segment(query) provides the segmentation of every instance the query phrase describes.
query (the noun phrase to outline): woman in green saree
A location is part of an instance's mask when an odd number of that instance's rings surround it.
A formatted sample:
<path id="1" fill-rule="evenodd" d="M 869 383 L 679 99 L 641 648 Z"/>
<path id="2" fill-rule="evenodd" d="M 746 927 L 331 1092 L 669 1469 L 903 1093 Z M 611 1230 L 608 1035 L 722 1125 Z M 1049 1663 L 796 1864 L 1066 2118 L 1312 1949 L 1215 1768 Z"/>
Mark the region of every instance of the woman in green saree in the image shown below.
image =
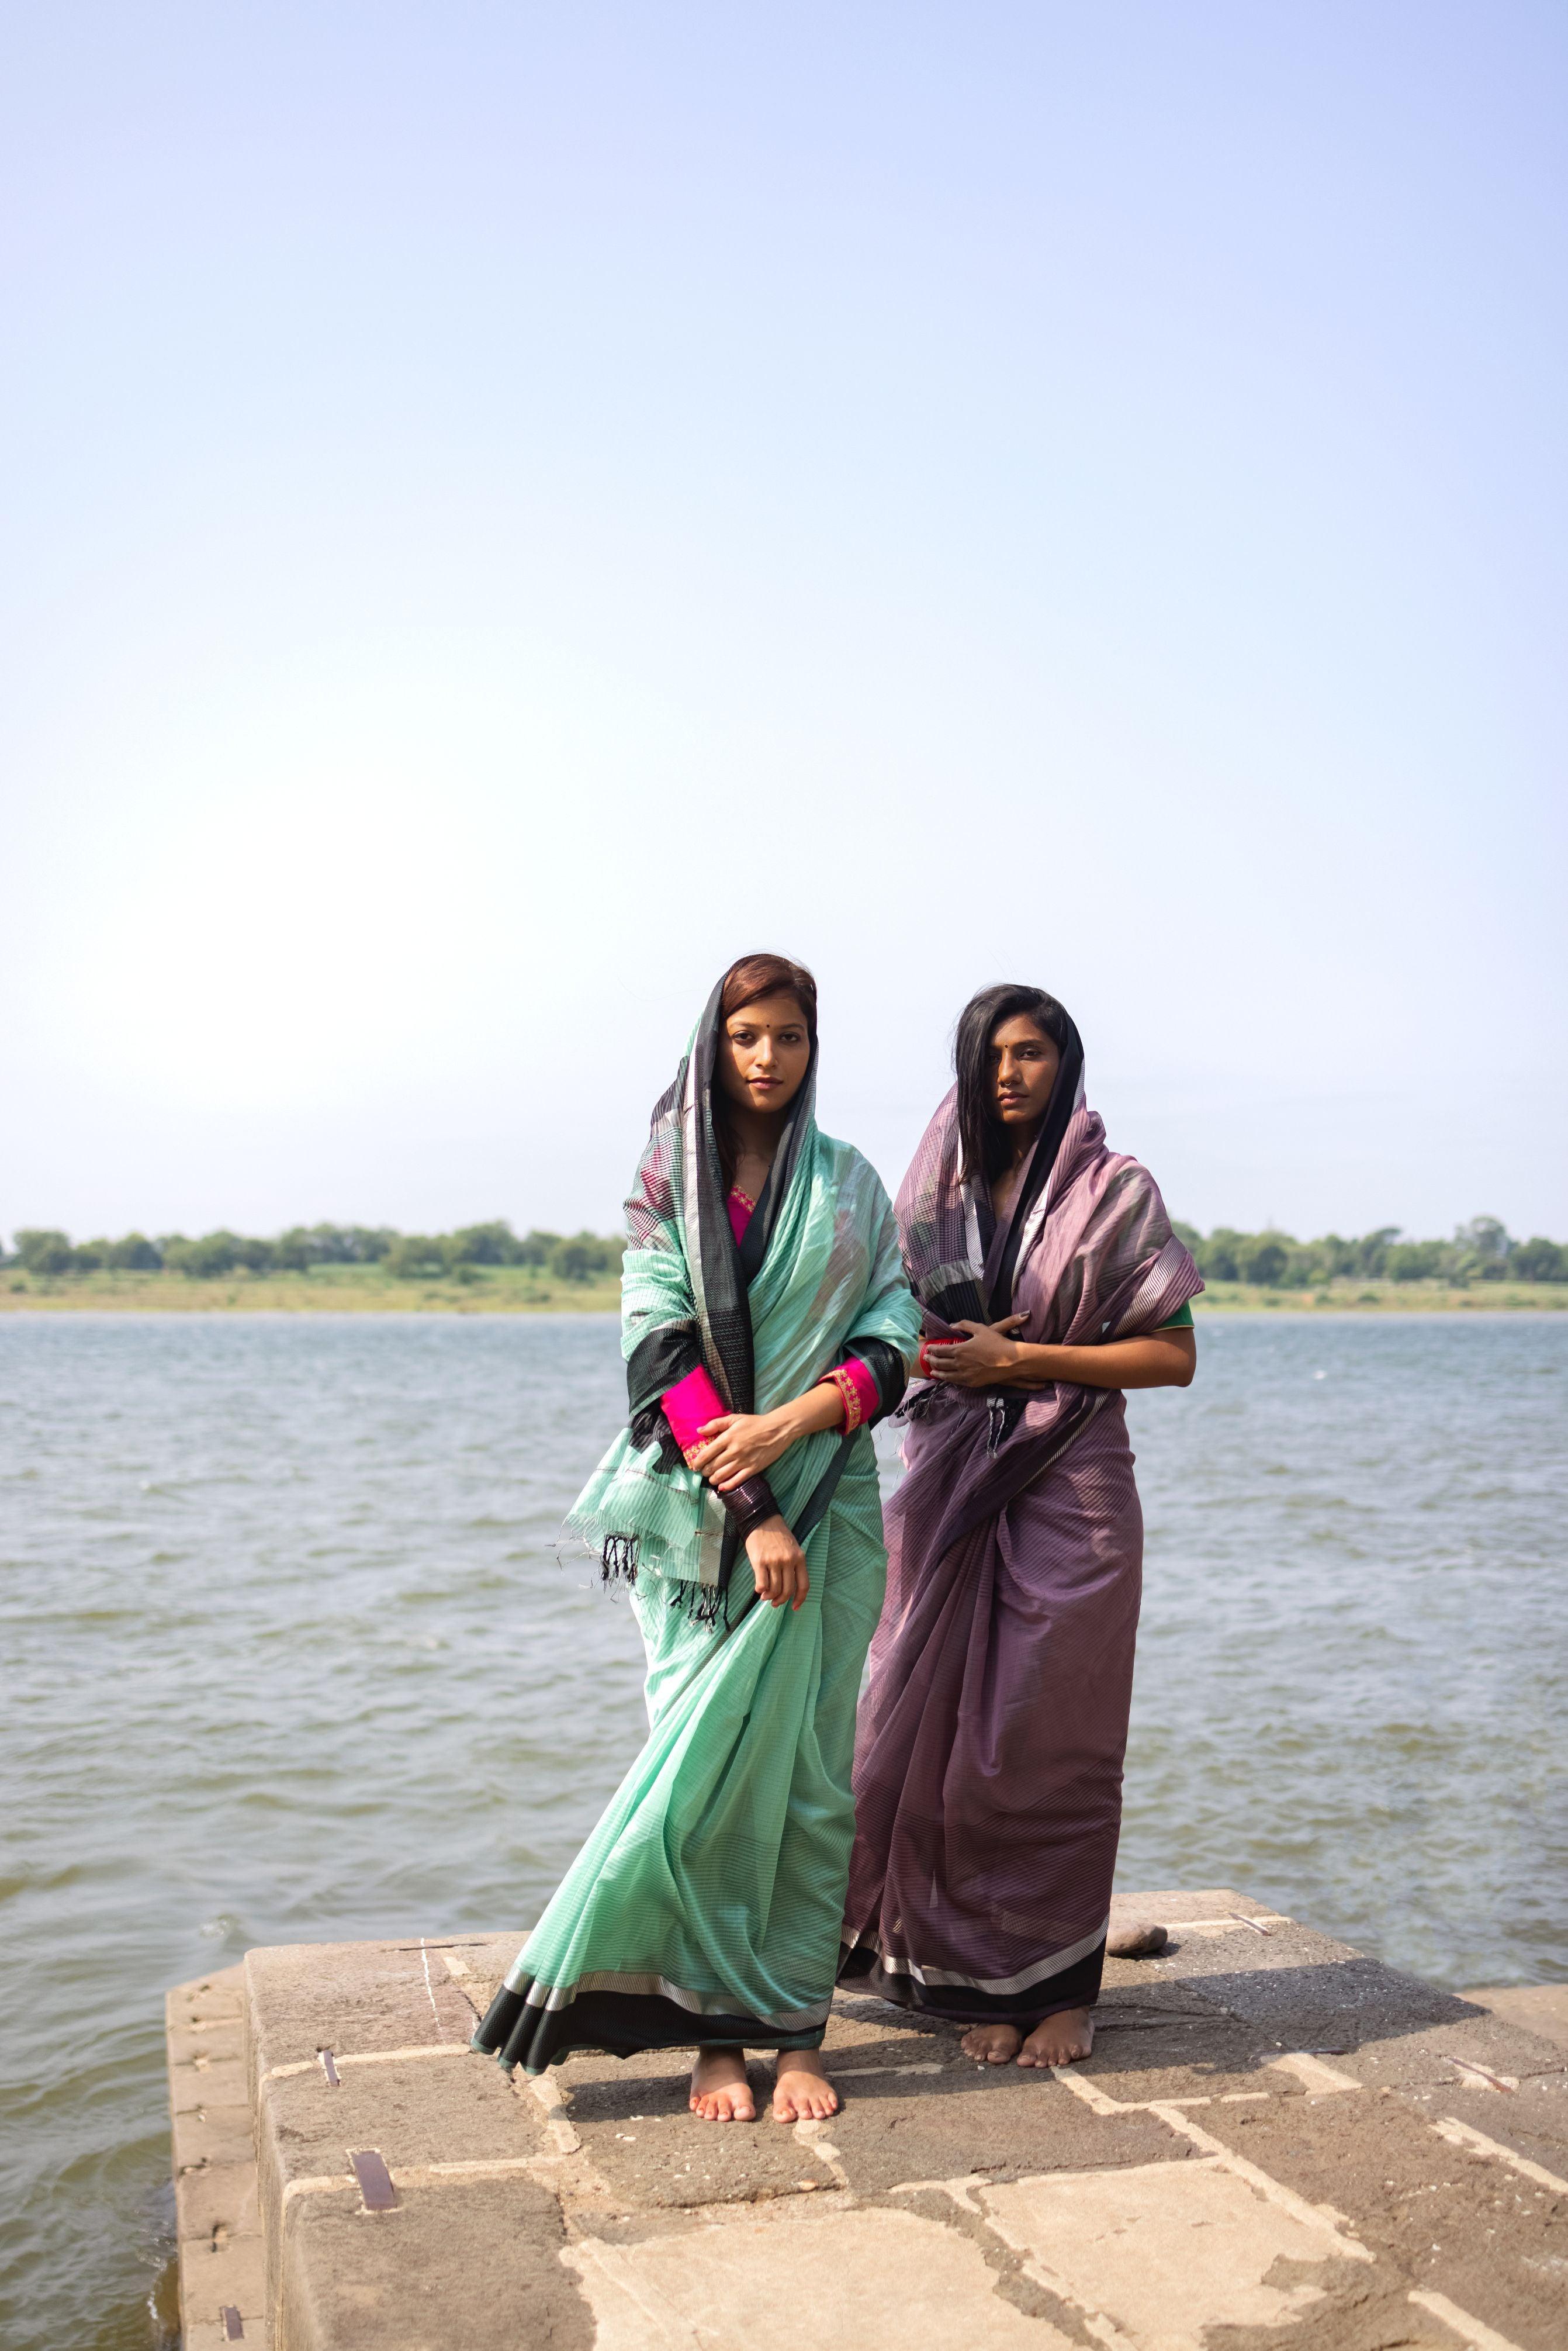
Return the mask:
<path id="1" fill-rule="evenodd" d="M 622 1309 L 631 1416 L 568 1519 L 631 1592 L 647 1652 L 650 1737 L 496 1996 L 473 2045 L 533 2074 L 576 2048 L 612 2052 L 698 2045 L 690 2105 L 706 2120 L 751 2119 L 746 2048 L 778 2052 L 773 2113 L 783 2121 L 831 2115 L 838 2103 L 818 2055 L 831 2004 L 854 1823 L 850 1776 L 861 1668 L 881 1607 L 886 1565 L 871 1425 L 898 1405 L 920 1332 L 884 1188 L 862 1155 L 815 1126 L 816 987 L 809 973 L 776 956 L 739 961 L 715 987 L 672 1087 L 656 1105 L 629 1207 Z"/>

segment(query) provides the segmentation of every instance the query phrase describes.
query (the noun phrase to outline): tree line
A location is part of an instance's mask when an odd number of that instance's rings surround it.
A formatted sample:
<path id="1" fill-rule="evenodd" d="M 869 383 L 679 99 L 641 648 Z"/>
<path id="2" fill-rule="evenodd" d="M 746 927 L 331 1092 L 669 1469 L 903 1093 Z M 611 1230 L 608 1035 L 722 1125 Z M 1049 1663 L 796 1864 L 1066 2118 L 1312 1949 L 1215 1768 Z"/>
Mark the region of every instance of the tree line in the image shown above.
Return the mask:
<path id="1" fill-rule="evenodd" d="M 391 1228 L 324 1224 L 293 1228 L 274 1238 L 248 1238 L 223 1228 L 193 1239 L 174 1233 L 152 1238 L 140 1233 L 73 1244 L 63 1231 L 30 1228 L 16 1232 L 13 1253 L 0 1260 L 42 1277 L 110 1270 L 169 1271 L 197 1279 L 216 1279 L 236 1272 L 307 1274 L 320 1265 L 380 1265 L 392 1278 L 475 1280 L 480 1269 L 510 1266 L 580 1284 L 619 1275 L 625 1243 L 585 1231 L 570 1237 L 535 1228 L 520 1238 L 504 1219 L 436 1235 L 403 1235 Z M 1412 1239 L 1393 1225 L 1353 1239 L 1333 1235 L 1304 1242 L 1277 1229 L 1249 1233 L 1220 1226 L 1206 1236 L 1183 1222 L 1174 1226 L 1207 1280 L 1301 1290 L 1337 1280 L 1433 1280 L 1461 1288 L 1477 1281 L 1568 1282 L 1568 1247 L 1542 1237 L 1515 1240 L 1499 1219 L 1479 1216 L 1458 1228 L 1451 1241 Z"/>
<path id="2" fill-rule="evenodd" d="M 325 1265 L 376 1265 L 397 1280 L 448 1278 L 473 1281 L 482 1268 L 519 1267 L 564 1280 L 584 1284 L 619 1275 L 624 1243 L 585 1231 L 569 1237 L 537 1228 L 519 1238 L 504 1219 L 436 1235 L 404 1235 L 392 1228 L 325 1224 L 294 1228 L 273 1238 L 248 1237 L 223 1228 L 192 1239 L 177 1233 L 151 1238 L 139 1232 L 73 1244 L 62 1230 L 19 1228 L 6 1262 L 40 1276 L 86 1274 L 100 1270 L 167 1271 L 195 1279 L 217 1279 L 243 1270 L 258 1277 L 277 1273 L 305 1274 Z"/>
<path id="3" fill-rule="evenodd" d="M 1239 1281 L 1266 1288 L 1307 1289 L 1335 1280 L 1433 1280 L 1461 1288 L 1479 1281 L 1568 1282 L 1568 1247 L 1539 1236 L 1523 1241 L 1513 1238 L 1497 1217 L 1477 1217 L 1457 1229 L 1451 1241 L 1413 1239 L 1394 1225 L 1352 1239 L 1331 1234 L 1305 1243 L 1280 1230 L 1246 1233 L 1221 1226 L 1206 1236 L 1188 1225 L 1176 1223 L 1173 1228 L 1193 1254 L 1207 1281 Z"/>

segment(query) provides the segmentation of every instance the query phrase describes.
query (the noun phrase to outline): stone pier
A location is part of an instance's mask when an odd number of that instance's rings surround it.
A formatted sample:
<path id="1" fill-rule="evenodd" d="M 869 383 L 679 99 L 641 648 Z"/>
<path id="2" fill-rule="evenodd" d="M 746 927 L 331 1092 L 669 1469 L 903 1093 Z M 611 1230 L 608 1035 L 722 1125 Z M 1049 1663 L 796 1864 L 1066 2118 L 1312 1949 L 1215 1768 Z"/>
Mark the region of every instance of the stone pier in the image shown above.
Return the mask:
<path id="1" fill-rule="evenodd" d="M 751 2125 L 706 2126 L 688 2115 L 683 2057 L 575 2058 L 532 2085 L 466 2053 L 468 2038 L 521 1933 L 252 1950 L 244 1964 L 169 1994 L 169 2041 L 184 2351 L 238 2342 L 281 2351 L 1559 2351 L 1568 2345 L 1568 1990 L 1446 1995 L 1227 1889 L 1130 1896 L 1120 1911 L 1166 1924 L 1171 1943 L 1156 1959 L 1109 1963 L 1093 2058 L 1051 2074 L 974 2064 L 952 2033 L 865 1997 L 839 1998 L 827 2045 L 844 2109 L 828 2124 L 779 2126 L 766 2116 L 766 2066 L 753 2067 L 762 2118 Z"/>

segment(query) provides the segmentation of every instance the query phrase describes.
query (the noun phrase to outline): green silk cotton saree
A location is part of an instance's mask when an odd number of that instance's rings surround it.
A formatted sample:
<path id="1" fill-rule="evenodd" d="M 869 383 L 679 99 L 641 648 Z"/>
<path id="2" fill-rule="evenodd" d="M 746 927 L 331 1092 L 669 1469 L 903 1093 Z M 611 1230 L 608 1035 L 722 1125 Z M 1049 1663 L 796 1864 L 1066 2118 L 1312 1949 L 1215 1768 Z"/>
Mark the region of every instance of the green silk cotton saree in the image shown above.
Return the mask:
<path id="1" fill-rule="evenodd" d="M 474 2047 L 534 2074 L 573 2050 L 633 2051 L 702 2043 L 784 2049 L 819 2046 L 831 2000 L 854 1823 L 850 1776 L 862 1665 L 881 1609 L 886 1564 L 871 1426 L 817 1434 L 794 1446 L 768 1470 L 767 1485 L 805 1549 L 811 1588 L 798 1612 L 758 1603 L 735 1521 L 675 1447 L 660 1400 L 695 1369 L 706 1371 L 727 1410 L 768 1412 L 851 1359 L 874 1381 L 878 1418 L 897 1405 L 918 1340 L 919 1311 L 904 1282 L 893 1215 L 880 1179 L 855 1150 L 820 1134 L 814 1121 L 815 1048 L 762 1196 L 738 1240 L 727 1211 L 714 1126 L 715 1063 L 721 1027 L 716 987 L 672 1087 L 656 1106 L 629 1209 L 622 1316 L 632 1415 L 568 1520 L 600 1552 L 607 1573 L 626 1581 L 647 1651 L 648 1740 L 529 1938 L 475 2036 Z"/>

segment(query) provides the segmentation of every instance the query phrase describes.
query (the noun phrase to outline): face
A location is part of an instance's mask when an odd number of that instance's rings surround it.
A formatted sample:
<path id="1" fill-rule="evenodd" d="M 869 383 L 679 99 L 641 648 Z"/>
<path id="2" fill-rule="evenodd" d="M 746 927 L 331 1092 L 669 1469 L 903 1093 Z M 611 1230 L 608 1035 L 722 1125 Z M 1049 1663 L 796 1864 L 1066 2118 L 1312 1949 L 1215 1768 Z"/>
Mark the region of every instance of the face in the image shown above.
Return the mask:
<path id="1" fill-rule="evenodd" d="M 1060 1050 L 1026 1014 L 1010 1017 L 993 1031 L 988 1050 L 992 1102 L 1004 1127 L 1015 1134 L 1042 1120 L 1061 1062 Z"/>
<path id="2" fill-rule="evenodd" d="M 718 1074 L 726 1095 L 739 1107 L 764 1113 L 780 1113 L 794 1098 L 806 1074 L 810 1056 L 810 1034 L 802 1009 L 792 996 L 781 994 L 757 999 L 728 1018 L 717 1061 Z"/>

